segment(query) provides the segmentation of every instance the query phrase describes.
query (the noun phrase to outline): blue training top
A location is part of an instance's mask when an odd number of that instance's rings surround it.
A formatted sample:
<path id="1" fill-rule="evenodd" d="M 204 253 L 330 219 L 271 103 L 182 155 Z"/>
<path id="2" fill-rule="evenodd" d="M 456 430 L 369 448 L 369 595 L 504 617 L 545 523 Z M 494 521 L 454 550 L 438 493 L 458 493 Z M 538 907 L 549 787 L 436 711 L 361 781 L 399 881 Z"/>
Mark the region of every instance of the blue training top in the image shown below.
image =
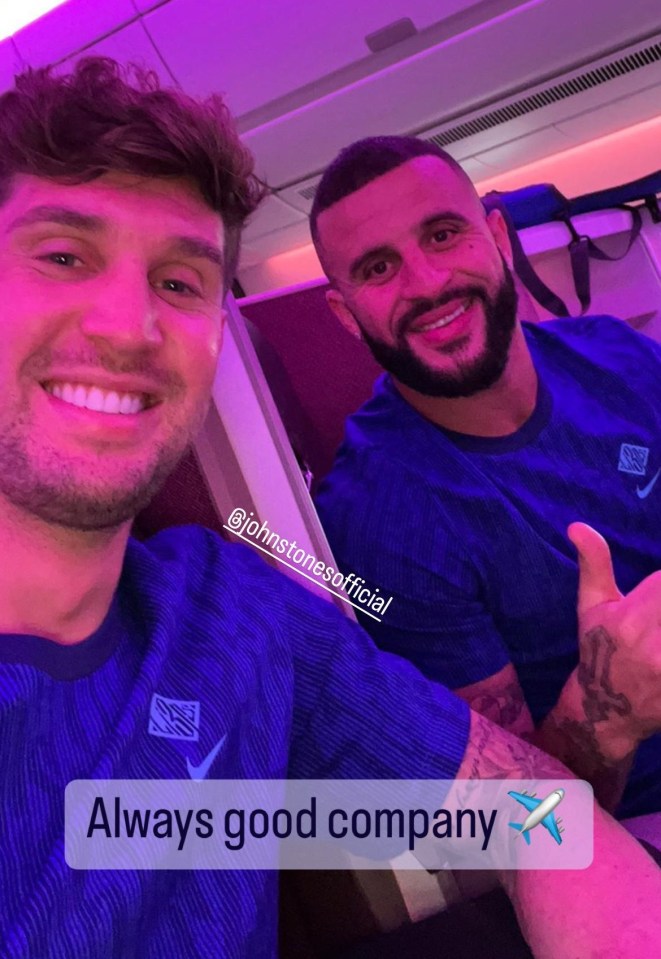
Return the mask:
<path id="1" fill-rule="evenodd" d="M 61 646 L 37 636 L 0 636 L 0 819 L 0 953 L 4 959 L 69 959 L 73 957 L 249 957 L 276 957 L 277 874 L 254 871 L 73 871 L 66 865 L 63 852 L 64 790 L 73 779 L 187 779 L 187 760 L 199 765 L 224 735 L 224 743 L 210 770 L 209 778 L 455 778 L 468 737 L 468 707 L 445 689 L 425 680 L 410 664 L 378 651 L 360 628 L 331 606 L 270 568 L 248 548 L 230 545 L 199 527 L 165 531 L 147 544 L 130 543 L 120 585 L 105 621 L 94 635 L 73 647 Z"/>
<path id="2" fill-rule="evenodd" d="M 392 599 L 382 622 L 359 617 L 378 645 L 410 659 L 427 675 L 455 689 L 488 678 L 512 661 L 536 724 L 551 710 L 577 659 L 576 601 L 578 574 L 575 551 L 565 531 L 577 519 L 591 524 L 604 535 L 611 547 L 618 584 L 625 593 L 661 566 L 661 347 L 623 322 L 604 316 L 523 325 L 540 380 L 535 412 L 517 432 L 503 438 L 482 438 L 445 431 L 423 418 L 400 396 L 387 375 L 377 382 L 375 394 L 349 421 L 334 467 L 320 489 L 317 506 L 337 560 L 345 573 L 355 572 Z M 620 811 L 623 816 L 661 810 L 661 736 L 642 744 Z"/>

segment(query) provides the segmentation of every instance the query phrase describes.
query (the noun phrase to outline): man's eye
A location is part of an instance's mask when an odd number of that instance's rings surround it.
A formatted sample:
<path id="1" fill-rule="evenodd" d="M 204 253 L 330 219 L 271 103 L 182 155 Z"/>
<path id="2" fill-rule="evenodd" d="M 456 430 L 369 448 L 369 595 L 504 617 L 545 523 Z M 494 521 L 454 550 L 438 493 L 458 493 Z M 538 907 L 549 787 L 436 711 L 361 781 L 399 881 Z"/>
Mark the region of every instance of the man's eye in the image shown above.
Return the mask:
<path id="1" fill-rule="evenodd" d="M 200 290 L 193 286 L 180 280 L 174 279 L 165 279 L 161 284 L 163 289 L 167 292 L 171 292 L 182 296 L 197 297 L 201 296 Z"/>
<path id="2" fill-rule="evenodd" d="M 42 260 L 59 266 L 72 267 L 82 262 L 79 257 L 71 253 L 66 252 L 54 251 L 55 252 L 47 253 L 40 257 Z"/>
<path id="3" fill-rule="evenodd" d="M 367 279 L 374 278 L 382 278 L 388 275 L 389 265 L 387 261 L 379 261 L 367 267 L 365 271 L 365 275 Z"/>
<path id="4" fill-rule="evenodd" d="M 447 228 L 443 228 L 441 229 L 437 229 L 432 235 L 432 241 L 438 245 L 445 245 L 455 237 L 456 232 Z"/>

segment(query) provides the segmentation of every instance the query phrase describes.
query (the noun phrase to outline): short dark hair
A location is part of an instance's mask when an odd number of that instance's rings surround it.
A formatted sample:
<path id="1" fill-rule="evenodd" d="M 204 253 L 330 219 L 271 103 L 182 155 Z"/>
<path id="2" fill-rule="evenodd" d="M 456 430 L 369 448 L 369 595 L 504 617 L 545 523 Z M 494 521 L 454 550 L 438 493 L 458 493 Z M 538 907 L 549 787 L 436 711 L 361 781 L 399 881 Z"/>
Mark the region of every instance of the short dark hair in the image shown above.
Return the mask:
<path id="1" fill-rule="evenodd" d="M 453 157 L 432 142 L 409 136 L 379 136 L 358 140 L 343 149 L 326 169 L 316 190 L 310 216 L 310 228 L 314 244 L 318 247 L 317 219 L 322 212 L 374 180 L 408 161 L 417 157 L 429 155 L 438 157 L 465 180 L 469 177 Z"/>
<path id="2" fill-rule="evenodd" d="M 225 288 L 229 288 L 237 265 L 242 225 L 266 193 L 264 184 L 254 175 L 252 155 L 240 141 L 228 108 L 217 94 L 203 101 L 195 99 L 178 90 L 161 88 L 156 74 L 133 65 L 123 67 L 109 58 L 89 57 L 81 59 L 69 74 L 53 73 L 51 68 L 30 69 L 15 78 L 15 87 L 0 97 L 0 202 L 7 200 L 14 175 L 27 174 L 71 184 L 89 182 L 109 172 L 118 171 L 150 177 L 187 177 L 194 182 L 208 205 L 221 215 L 225 228 Z"/>

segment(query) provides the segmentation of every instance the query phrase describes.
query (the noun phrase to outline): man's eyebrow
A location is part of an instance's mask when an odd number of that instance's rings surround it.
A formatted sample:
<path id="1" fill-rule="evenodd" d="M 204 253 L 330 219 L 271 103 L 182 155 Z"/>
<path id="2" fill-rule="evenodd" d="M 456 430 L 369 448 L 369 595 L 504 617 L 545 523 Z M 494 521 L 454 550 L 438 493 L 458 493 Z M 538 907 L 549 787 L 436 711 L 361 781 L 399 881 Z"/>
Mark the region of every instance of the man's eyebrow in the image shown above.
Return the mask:
<path id="1" fill-rule="evenodd" d="M 27 226 L 39 223 L 51 223 L 90 232 L 100 232 L 108 226 L 107 220 L 93 214 L 87 214 L 68 207 L 49 205 L 41 205 L 32 208 L 13 221 L 8 228 L 8 232 Z M 206 259 L 222 270 L 223 266 L 223 252 L 216 246 L 201 238 L 193 236 L 175 236 L 169 239 L 169 247 L 177 253 L 189 257 Z"/>
<path id="2" fill-rule="evenodd" d="M 424 220 L 422 224 L 422 229 L 427 228 L 439 222 L 452 222 L 462 226 L 466 226 L 470 225 L 470 220 L 466 217 L 455 210 L 444 210 L 435 213 Z"/>
<path id="3" fill-rule="evenodd" d="M 205 259 L 209 261 L 222 271 L 223 270 L 224 262 L 222 251 L 215 245 L 201 238 L 192 236 L 177 236 L 170 239 L 170 248 L 175 252 L 181 255 L 189 257 Z"/>
<path id="4" fill-rule="evenodd" d="M 7 232 L 12 232 L 16 229 L 38 223 L 52 223 L 76 229 L 95 232 L 100 232 L 107 225 L 102 218 L 92 214 L 85 214 L 67 207 L 48 205 L 41 205 L 32 208 L 14 220 L 9 226 Z"/>

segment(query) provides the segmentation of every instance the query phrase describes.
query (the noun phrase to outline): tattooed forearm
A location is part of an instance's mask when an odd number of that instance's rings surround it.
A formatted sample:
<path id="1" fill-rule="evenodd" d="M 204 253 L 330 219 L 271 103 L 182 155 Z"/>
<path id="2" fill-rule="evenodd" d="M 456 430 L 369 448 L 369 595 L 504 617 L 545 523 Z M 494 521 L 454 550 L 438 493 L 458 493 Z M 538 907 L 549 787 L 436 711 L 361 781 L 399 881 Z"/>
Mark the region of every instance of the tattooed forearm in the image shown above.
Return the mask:
<path id="1" fill-rule="evenodd" d="M 532 734 L 534 727 L 518 678 L 513 665 L 509 664 L 499 672 L 485 679 L 456 690 L 457 694 L 467 702 L 473 710 L 486 717 L 494 723 L 507 729 L 515 735 L 525 738 Z"/>
<path id="2" fill-rule="evenodd" d="M 536 739 L 541 748 L 549 750 L 578 775 L 591 783 L 597 800 L 604 809 L 611 811 L 615 809 L 622 795 L 634 756 L 633 752 L 625 759 L 614 761 L 604 755 L 595 731 L 593 722 L 589 720 L 581 721 L 566 719 L 557 719 L 551 714 L 543 724 Z"/>
<path id="3" fill-rule="evenodd" d="M 535 779 L 540 778 L 562 778 L 567 772 L 559 762 L 534 746 L 499 728 L 478 713 L 473 713 L 471 720 L 471 731 L 469 743 L 464 760 L 464 769 L 458 778 L 494 779 L 503 778 Z"/>
<path id="4" fill-rule="evenodd" d="M 500 726 L 514 730 L 520 723 L 525 713 L 525 701 L 518 682 L 513 682 L 504 686 L 494 693 L 483 693 L 475 696 L 470 702 L 471 708 Z"/>
<path id="5" fill-rule="evenodd" d="M 589 630 L 582 638 L 580 665 L 567 682 L 555 707 L 539 728 L 535 729 L 516 675 L 511 665 L 488 679 L 458 690 L 474 711 L 558 759 L 580 777 L 590 781 L 601 805 L 608 809 L 614 809 L 622 794 L 633 757 L 633 746 L 628 743 L 628 719 L 633 711 L 631 703 L 614 678 L 617 672 L 613 664 L 617 651 L 616 641 L 602 626 Z M 518 740 L 494 738 L 494 727 L 478 720 L 475 727 L 476 744 L 470 776 L 481 778 L 506 778 L 508 769 L 516 768 L 519 776 L 527 779 L 539 760 Z M 557 775 L 557 767 L 551 765 L 549 776 Z"/>

